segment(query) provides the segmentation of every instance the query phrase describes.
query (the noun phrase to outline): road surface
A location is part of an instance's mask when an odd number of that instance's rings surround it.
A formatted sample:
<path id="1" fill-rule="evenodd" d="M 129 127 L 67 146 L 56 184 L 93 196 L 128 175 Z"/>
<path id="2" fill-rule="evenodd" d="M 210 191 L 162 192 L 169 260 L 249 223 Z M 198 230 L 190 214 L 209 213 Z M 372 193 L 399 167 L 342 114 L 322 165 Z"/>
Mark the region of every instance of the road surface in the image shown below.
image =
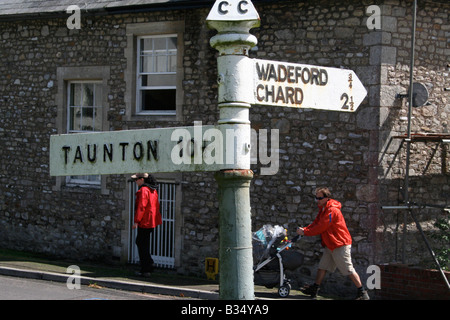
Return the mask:
<path id="1" fill-rule="evenodd" d="M 5 276 L 0 276 L 0 300 L 170 300 L 181 299 L 176 297 L 125 291 L 118 290 L 99 287 L 94 285 L 88 286 L 82 285 L 80 289 L 68 289 L 66 283 L 22 278 Z"/>

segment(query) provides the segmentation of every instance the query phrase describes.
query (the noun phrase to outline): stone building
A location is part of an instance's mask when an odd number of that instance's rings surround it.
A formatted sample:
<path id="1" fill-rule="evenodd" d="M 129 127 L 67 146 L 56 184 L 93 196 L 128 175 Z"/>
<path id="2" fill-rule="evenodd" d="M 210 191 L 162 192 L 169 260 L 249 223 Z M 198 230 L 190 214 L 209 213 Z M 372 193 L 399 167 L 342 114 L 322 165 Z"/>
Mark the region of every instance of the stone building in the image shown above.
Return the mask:
<path id="1" fill-rule="evenodd" d="M 208 42 L 216 32 L 208 29 L 204 21 L 215 1 L 58 1 L 13 0 L 0 3 L 0 247 L 44 253 L 65 258 L 133 262 L 136 258 L 131 227 L 134 188 L 127 175 L 51 177 L 48 172 L 50 135 L 66 133 L 188 126 L 199 120 L 204 124 L 215 124 L 218 118 L 216 61 L 217 53 Z M 255 172 L 251 187 L 251 207 L 253 231 L 268 223 L 285 226 L 293 236 L 296 225 L 308 225 L 318 213 L 313 196 L 316 186 L 329 186 L 335 198 L 342 202 L 344 215 L 353 238 L 353 259 L 358 272 L 365 280 L 367 267 L 372 264 L 399 261 L 403 252 L 407 263 L 428 267 L 431 260 L 411 218 L 407 217 L 407 232 L 403 248 L 403 210 L 381 210 L 382 205 L 403 205 L 408 115 L 407 99 L 397 97 L 407 93 L 409 85 L 412 18 L 412 1 L 400 0 L 368 1 L 253 1 L 261 19 L 261 26 L 250 31 L 258 38 L 258 45 L 248 55 L 254 58 L 350 69 L 355 71 L 369 94 L 355 113 L 254 105 L 249 112 L 253 130 L 279 129 L 279 167 L 276 175 L 261 175 L 261 162 L 251 165 Z M 414 202 L 441 206 L 416 212 L 427 231 L 434 220 L 447 214 L 450 198 L 448 147 L 450 108 L 448 95 L 450 43 L 449 5 L 447 1 L 418 0 L 414 81 L 425 85 L 429 93 L 428 103 L 412 109 L 411 128 L 414 138 L 410 145 L 409 198 Z M 161 200 L 165 222 L 158 235 L 161 245 L 155 249 L 158 263 L 184 274 L 203 274 L 205 257 L 218 257 L 218 211 L 216 182 L 212 173 L 155 174 L 161 183 Z M 304 282 L 314 276 L 321 250 L 320 238 L 303 238 L 295 247 L 306 256 L 305 265 L 295 273 Z M 380 28 L 371 28 L 368 20 L 374 14 L 366 9 L 372 4 L 380 8 Z M 343 292 L 351 285 L 335 273 L 326 281 Z M 71 5 L 79 5 L 80 23 L 77 27 L 73 10 L 65 11 Z M 156 51 L 165 62 L 151 64 Z"/>

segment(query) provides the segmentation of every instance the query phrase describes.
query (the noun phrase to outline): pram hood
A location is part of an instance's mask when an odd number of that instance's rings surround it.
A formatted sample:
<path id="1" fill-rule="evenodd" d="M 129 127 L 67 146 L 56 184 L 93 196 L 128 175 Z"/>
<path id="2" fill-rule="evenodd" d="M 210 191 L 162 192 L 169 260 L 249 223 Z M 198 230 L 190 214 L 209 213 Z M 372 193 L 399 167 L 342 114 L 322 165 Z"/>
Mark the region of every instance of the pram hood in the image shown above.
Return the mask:
<path id="1" fill-rule="evenodd" d="M 274 257 L 277 252 L 280 252 L 284 267 L 288 270 L 294 270 L 302 265 L 304 258 L 302 254 L 294 250 L 285 250 L 279 251 L 285 244 L 282 240 L 286 237 L 287 231 L 284 227 L 277 225 L 273 226 L 268 224 L 252 234 L 253 244 L 253 256 L 255 265 L 258 265 L 270 257 Z M 279 264 L 278 259 L 275 259 L 266 265 L 265 269 L 274 270 L 279 270 Z M 291 240 L 295 242 L 298 236 Z"/>
<path id="2" fill-rule="evenodd" d="M 286 236 L 286 229 L 283 227 L 278 225 L 274 226 L 267 224 L 257 231 L 252 234 L 253 250 L 253 255 L 254 261 L 260 261 L 270 256 L 270 251 L 273 245 L 278 245 L 277 240 L 280 241 Z"/>

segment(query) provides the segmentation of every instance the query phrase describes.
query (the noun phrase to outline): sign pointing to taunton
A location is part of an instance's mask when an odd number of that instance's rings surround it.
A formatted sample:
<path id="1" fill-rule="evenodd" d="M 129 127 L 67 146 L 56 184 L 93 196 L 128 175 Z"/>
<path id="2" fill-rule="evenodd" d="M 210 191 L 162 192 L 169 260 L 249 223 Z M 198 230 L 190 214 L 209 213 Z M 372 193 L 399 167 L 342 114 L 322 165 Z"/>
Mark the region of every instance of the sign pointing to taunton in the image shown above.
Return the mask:
<path id="1" fill-rule="evenodd" d="M 351 70 L 317 66 L 265 60 L 253 59 L 254 94 L 255 98 L 254 104 L 278 106 L 298 108 L 307 108 L 337 111 L 352 112 L 356 110 L 364 99 L 368 93 L 355 73 Z"/>
<path id="2" fill-rule="evenodd" d="M 120 174 L 138 172 L 179 172 L 202 171 L 215 171 L 245 167 L 250 164 L 250 141 L 245 141 L 245 136 L 240 129 L 227 126 L 202 126 L 197 124 L 193 126 L 170 128 L 146 129 L 74 134 L 52 135 L 50 139 L 50 176 L 113 174 Z"/>

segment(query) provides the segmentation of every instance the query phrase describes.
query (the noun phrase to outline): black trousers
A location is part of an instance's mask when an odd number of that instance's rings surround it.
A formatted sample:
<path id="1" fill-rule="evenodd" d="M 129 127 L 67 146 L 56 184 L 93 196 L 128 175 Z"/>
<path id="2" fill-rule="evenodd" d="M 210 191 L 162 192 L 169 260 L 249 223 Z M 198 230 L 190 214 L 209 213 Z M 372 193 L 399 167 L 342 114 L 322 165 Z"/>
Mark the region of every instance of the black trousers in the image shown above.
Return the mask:
<path id="1" fill-rule="evenodd" d="M 146 228 L 138 228 L 138 231 L 136 239 L 136 244 L 138 248 L 139 258 L 140 259 L 141 271 L 142 273 L 149 272 L 153 272 L 153 266 L 154 262 L 151 256 L 150 247 L 150 237 L 153 232 L 154 228 L 144 229 Z"/>

